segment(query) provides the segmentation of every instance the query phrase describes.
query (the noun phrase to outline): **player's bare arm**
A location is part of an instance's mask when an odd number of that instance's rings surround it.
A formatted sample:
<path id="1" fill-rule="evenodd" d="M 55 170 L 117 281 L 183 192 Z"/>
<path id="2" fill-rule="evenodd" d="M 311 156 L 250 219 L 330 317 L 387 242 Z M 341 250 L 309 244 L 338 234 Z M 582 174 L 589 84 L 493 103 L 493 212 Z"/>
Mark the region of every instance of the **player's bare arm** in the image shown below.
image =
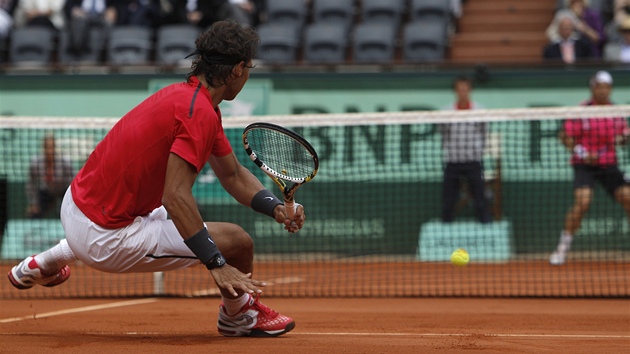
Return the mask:
<path id="1" fill-rule="evenodd" d="M 575 145 L 573 138 L 569 137 L 564 130 L 561 130 L 559 133 L 559 138 L 564 146 L 568 148 L 569 150 L 573 150 Z"/>
<path id="2" fill-rule="evenodd" d="M 192 187 L 195 181 L 197 174 L 193 166 L 175 154 L 171 153 L 169 157 L 165 179 L 165 184 L 162 198 L 162 202 L 169 214 L 180 234 L 185 239 L 195 234 L 204 225 L 203 220 L 198 210 L 196 202 L 192 193 Z"/>
<path id="3" fill-rule="evenodd" d="M 261 182 L 246 168 L 240 164 L 233 152 L 232 153 L 222 157 L 211 156 L 209 162 L 214 172 L 224 189 L 240 203 L 251 208 L 251 202 L 253 197 L 264 188 Z M 305 219 L 304 208 L 300 205 L 293 220 L 294 224 L 288 219 L 283 205 L 278 205 L 274 210 L 274 218 L 277 222 L 285 225 L 285 230 L 297 226 L 298 230 L 302 228 Z"/>
<path id="4" fill-rule="evenodd" d="M 175 154 L 171 153 L 168 161 L 162 201 L 178 231 L 184 240 L 188 240 L 198 233 L 205 225 L 197 207 L 192 191 L 192 187 L 195 181 L 197 174 L 193 166 Z M 261 292 L 259 287 L 265 285 L 263 282 L 251 279 L 251 273 L 246 274 L 227 264 L 224 264 L 211 270 L 212 275 L 219 288 L 224 289 L 234 296 L 238 295 L 238 290 L 250 293 Z"/>

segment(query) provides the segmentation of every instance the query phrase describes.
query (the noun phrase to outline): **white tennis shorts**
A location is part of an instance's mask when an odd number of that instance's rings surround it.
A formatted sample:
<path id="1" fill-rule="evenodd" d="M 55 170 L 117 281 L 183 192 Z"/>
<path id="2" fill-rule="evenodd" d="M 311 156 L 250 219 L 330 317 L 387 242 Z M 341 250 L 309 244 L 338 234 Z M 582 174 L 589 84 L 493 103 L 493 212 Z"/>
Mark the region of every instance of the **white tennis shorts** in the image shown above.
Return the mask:
<path id="1" fill-rule="evenodd" d="M 190 267 L 201 264 L 185 243 L 171 220 L 167 220 L 167 213 L 164 207 L 156 209 L 148 215 L 136 217 L 132 224 L 119 229 L 106 229 L 96 224 L 83 214 L 73 201 L 70 187 L 63 198 L 61 209 L 61 219 L 68 244 L 78 260 L 97 270 L 114 273 L 141 272 L 155 272 L 172 270 Z"/>

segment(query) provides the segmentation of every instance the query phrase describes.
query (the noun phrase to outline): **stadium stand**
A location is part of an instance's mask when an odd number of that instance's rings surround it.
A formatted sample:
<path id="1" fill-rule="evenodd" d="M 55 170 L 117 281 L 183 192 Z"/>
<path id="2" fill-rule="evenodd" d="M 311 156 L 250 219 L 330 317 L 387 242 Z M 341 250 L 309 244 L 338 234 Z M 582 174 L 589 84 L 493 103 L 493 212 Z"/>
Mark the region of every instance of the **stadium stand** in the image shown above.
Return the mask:
<path id="1" fill-rule="evenodd" d="M 266 43 L 261 45 L 259 59 L 266 65 L 307 65 L 315 63 L 308 40 L 304 30 L 312 24 L 320 23 L 343 22 L 347 31 L 340 40 L 346 42 L 348 48 L 344 62 L 353 64 L 354 33 L 357 25 L 368 22 L 391 22 L 395 23 L 394 53 L 391 59 L 380 58 L 378 62 L 384 64 L 407 64 L 420 63 L 426 60 L 416 56 L 404 47 L 406 25 L 417 20 L 432 17 L 442 18 L 447 24 L 447 35 L 443 54 L 431 54 L 433 59 L 447 64 L 474 63 L 541 63 L 540 52 L 547 43 L 544 32 L 557 10 L 566 7 L 566 0 L 549 1 L 545 0 L 520 1 L 516 0 L 489 0 L 461 1 L 455 9 L 452 1 L 444 0 L 267 0 L 256 28 L 260 29 Z M 11 38 L 0 44 L 0 64 L 4 68 L 13 66 L 44 65 L 54 64 L 58 69 L 67 66 L 100 64 L 116 66 L 144 64 L 166 66 L 175 59 L 164 59 L 162 44 L 158 43 L 160 25 L 149 29 L 152 33 L 148 42 L 128 36 L 120 39 L 112 35 L 112 42 L 106 41 L 102 53 L 93 52 L 79 54 L 66 51 L 67 38 L 64 30 L 60 32 L 58 39 L 53 40 L 53 53 L 44 62 L 38 61 L 10 60 Z M 601 12 L 606 25 L 606 33 L 612 43 L 618 38 L 617 28 L 613 20 L 613 0 L 588 0 L 589 6 Z M 119 42 L 143 42 L 137 52 L 116 48 L 116 53 L 110 53 L 112 43 L 119 47 Z M 295 33 L 270 36 L 273 29 L 282 24 Z M 358 63 L 366 63 L 364 53 L 357 53 Z M 94 34 L 94 41 L 100 42 L 101 38 Z M 131 47 L 127 43 L 121 47 Z"/>
<path id="2" fill-rule="evenodd" d="M 157 31 L 156 37 L 156 61 L 158 65 L 176 65 L 181 62 L 185 62 L 190 64 L 191 60 L 187 60 L 184 58 L 195 50 L 195 41 L 199 33 L 199 29 L 192 25 L 182 24 L 184 25 L 169 25 L 160 27 Z"/>
<path id="3" fill-rule="evenodd" d="M 92 28 L 89 30 L 90 34 L 90 39 L 86 52 L 76 53 L 70 47 L 70 35 L 69 31 L 61 31 L 59 38 L 59 44 L 57 48 L 58 58 L 61 64 L 87 64 L 85 65 L 101 63 L 107 37 L 106 30 L 98 28 Z"/>
<path id="4" fill-rule="evenodd" d="M 306 63 L 342 63 L 345 61 L 348 42 L 347 35 L 347 24 L 342 22 L 334 23 L 323 23 L 319 22 L 308 25 L 305 30 L 304 43 L 304 59 Z"/>
<path id="5" fill-rule="evenodd" d="M 464 15 L 458 25 L 459 31 L 450 41 L 450 62 L 457 63 L 483 62 L 488 63 L 537 63 L 541 61 L 541 50 L 547 43 L 544 32 L 553 17 L 556 3 L 545 0 L 515 1 L 511 0 L 477 0 L 475 1 L 467 1 L 464 6 Z"/>
<path id="6" fill-rule="evenodd" d="M 405 0 L 361 0 L 361 13 L 363 22 L 390 22 L 396 25 L 396 29 L 400 25 L 405 8 L 406 5 Z"/>
<path id="7" fill-rule="evenodd" d="M 52 56 L 54 49 L 54 44 L 56 39 L 54 30 L 46 27 L 32 26 L 30 27 L 23 27 L 14 29 L 11 33 L 10 38 L 9 56 L 10 62 L 14 65 L 44 66 L 49 65 L 52 61 Z"/>
<path id="8" fill-rule="evenodd" d="M 291 24 L 300 29 L 306 24 L 307 17 L 309 9 L 305 4 L 304 1 L 298 0 L 268 0 L 266 5 L 267 13 L 267 23 L 276 23 Z"/>
<path id="9" fill-rule="evenodd" d="M 396 28 L 397 24 L 392 22 L 368 21 L 355 26 L 353 42 L 353 59 L 354 63 L 363 63 L 376 64 L 391 63 L 394 57 L 396 38 Z"/>
<path id="10" fill-rule="evenodd" d="M 356 13 L 354 0 L 313 0 L 313 7 L 312 11 L 313 15 L 313 21 L 316 23 L 343 23 L 346 29 L 350 28 L 355 20 Z"/>
<path id="11" fill-rule="evenodd" d="M 269 23 L 261 24 L 258 28 L 258 32 L 260 36 L 260 43 L 258 49 L 258 58 L 265 63 L 272 64 L 292 64 L 296 62 L 297 58 L 297 52 L 300 45 L 300 41 L 299 30 L 296 29 L 295 24 L 289 23 Z"/>
<path id="12" fill-rule="evenodd" d="M 441 0 L 410 0 L 410 4 L 409 15 L 411 21 L 416 21 L 420 19 L 431 18 L 436 17 L 441 19 L 447 22 L 450 20 L 450 7 L 449 2 Z"/>
<path id="13" fill-rule="evenodd" d="M 152 31 L 149 27 L 135 26 L 117 26 L 111 29 L 111 35 L 107 44 L 108 60 L 109 64 L 116 66 L 125 65 L 135 65 L 148 63 L 153 49 Z"/>
<path id="14" fill-rule="evenodd" d="M 443 19 L 437 18 L 428 18 L 407 23 L 404 28 L 402 37 L 403 59 L 407 63 L 422 62 L 438 62 L 444 59 L 447 43 L 447 27 Z"/>

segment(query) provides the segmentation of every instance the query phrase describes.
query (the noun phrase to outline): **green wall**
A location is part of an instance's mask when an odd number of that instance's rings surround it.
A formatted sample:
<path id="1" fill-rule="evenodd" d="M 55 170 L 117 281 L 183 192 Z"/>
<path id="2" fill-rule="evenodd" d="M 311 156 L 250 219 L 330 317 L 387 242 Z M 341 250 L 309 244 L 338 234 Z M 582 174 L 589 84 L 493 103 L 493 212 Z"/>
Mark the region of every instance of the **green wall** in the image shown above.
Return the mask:
<path id="1" fill-rule="evenodd" d="M 244 90 L 235 101 L 221 104 L 225 115 L 242 115 L 285 114 L 315 112 L 326 112 L 335 113 L 359 111 L 365 112 L 439 109 L 447 105 L 452 99 L 451 84 L 453 77 L 461 73 L 474 73 L 470 69 L 417 72 L 358 73 L 314 73 L 298 72 L 276 73 L 253 73 Z M 178 82 L 184 80 L 185 74 L 138 74 L 84 75 L 43 74 L 21 75 L 0 74 L 0 115 L 103 117 L 117 117 L 122 115 L 157 89 L 171 82 Z M 568 70 L 535 69 L 525 70 L 489 70 L 487 80 L 477 84 L 473 97 L 487 108 L 514 108 L 518 107 L 575 105 L 588 97 L 587 80 L 599 68 L 584 68 Z M 609 69 L 615 78 L 614 101 L 618 103 L 630 103 L 630 71 Z"/>

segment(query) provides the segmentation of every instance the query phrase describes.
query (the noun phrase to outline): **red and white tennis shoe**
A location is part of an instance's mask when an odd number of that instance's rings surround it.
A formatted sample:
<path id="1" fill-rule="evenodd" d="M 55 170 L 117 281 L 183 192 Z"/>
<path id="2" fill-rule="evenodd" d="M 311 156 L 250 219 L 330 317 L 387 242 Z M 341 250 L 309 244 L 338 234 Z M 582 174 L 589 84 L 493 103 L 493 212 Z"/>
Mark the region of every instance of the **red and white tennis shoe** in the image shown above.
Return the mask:
<path id="1" fill-rule="evenodd" d="M 286 316 L 282 315 L 266 306 L 259 301 L 259 295 L 255 298 L 251 296 L 248 302 L 239 313 L 233 316 L 228 316 L 223 304 L 221 304 L 219 310 L 218 331 L 221 335 L 228 336 L 275 337 L 291 331 L 295 326 L 294 320 Z"/>
<path id="2" fill-rule="evenodd" d="M 70 276 L 70 269 L 66 264 L 58 273 L 50 275 L 43 274 L 33 255 L 33 256 L 28 257 L 16 266 L 13 267 L 8 273 L 9 280 L 14 287 L 20 289 L 28 289 L 38 284 L 48 287 L 52 287 L 60 284 L 66 281 Z"/>

